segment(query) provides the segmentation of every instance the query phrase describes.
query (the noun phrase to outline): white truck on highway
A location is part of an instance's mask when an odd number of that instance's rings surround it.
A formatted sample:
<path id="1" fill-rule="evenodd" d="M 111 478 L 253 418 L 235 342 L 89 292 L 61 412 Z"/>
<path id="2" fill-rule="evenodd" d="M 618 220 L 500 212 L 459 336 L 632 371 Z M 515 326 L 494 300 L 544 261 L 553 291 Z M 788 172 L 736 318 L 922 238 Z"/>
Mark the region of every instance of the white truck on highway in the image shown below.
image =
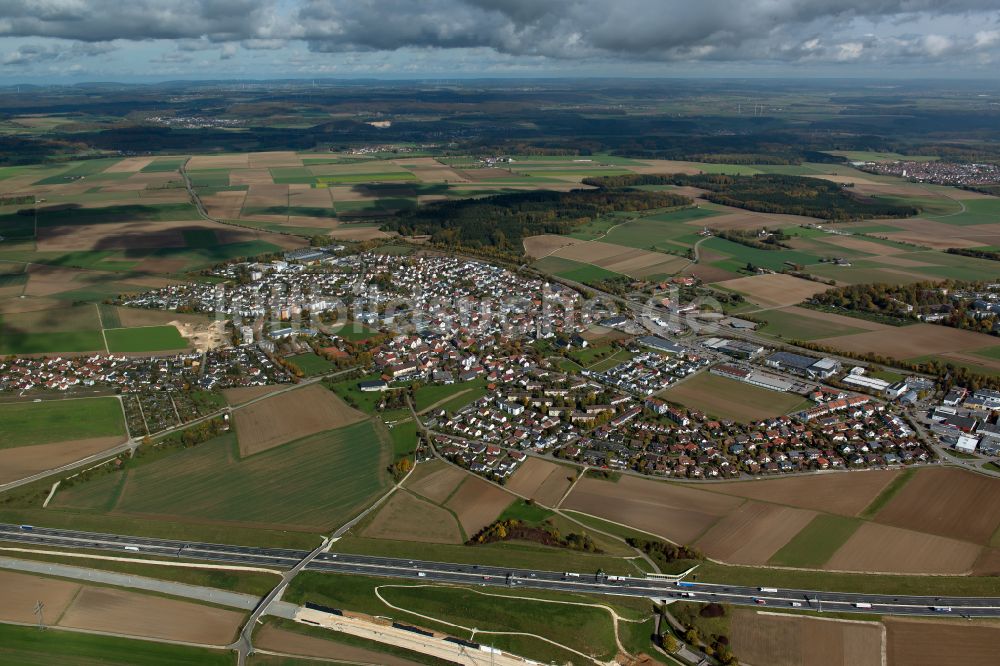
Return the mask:
<path id="1" fill-rule="evenodd" d="M 856 608 L 863 609 L 870 609 L 872 608 L 872 604 L 867 602 L 856 602 L 852 605 Z"/>

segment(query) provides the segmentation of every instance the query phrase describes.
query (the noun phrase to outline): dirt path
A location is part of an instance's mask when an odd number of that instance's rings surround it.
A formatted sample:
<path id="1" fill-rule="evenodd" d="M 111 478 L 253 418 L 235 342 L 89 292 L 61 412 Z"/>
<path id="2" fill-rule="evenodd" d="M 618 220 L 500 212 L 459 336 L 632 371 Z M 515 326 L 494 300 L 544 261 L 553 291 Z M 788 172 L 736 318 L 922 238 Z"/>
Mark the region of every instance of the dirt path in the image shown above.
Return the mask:
<path id="1" fill-rule="evenodd" d="M 384 588 L 433 587 L 440 587 L 433 585 L 418 585 L 414 586 L 402 585 L 384 585 L 376 587 L 374 591 L 377 598 L 389 608 L 434 622 L 466 631 L 470 633 L 471 640 L 475 640 L 477 634 L 524 636 L 537 639 L 578 655 L 595 664 L 604 664 L 592 657 L 571 647 L 559 643 L 541 635 L 526 632 L 504 631 L 487 631 L 450 622 L 431 616 L 425 615 L 390 603 L 381 595 L 380 590 Z M 489 596 L 507 598 L 524 599 L 548 603 L 599 607 L 598 605 L 538 599 L 527 597 L 508 597 L 479 592 L 475 590 L 459 587 L 468 591 Z M 626 655 L 618 636 L 617 622 L 614 623 L 616 646 Z M 609 611 L 614 619 L 618 615 L 611 609 L 606 606 L 602 609 Z"/>

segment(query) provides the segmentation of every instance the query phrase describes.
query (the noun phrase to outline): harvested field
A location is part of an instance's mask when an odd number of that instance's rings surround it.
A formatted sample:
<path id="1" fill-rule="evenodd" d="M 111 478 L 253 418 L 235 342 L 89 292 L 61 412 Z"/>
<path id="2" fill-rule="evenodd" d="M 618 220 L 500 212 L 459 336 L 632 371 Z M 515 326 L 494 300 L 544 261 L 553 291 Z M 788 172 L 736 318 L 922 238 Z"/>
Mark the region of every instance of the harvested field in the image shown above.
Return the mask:
<path id="1" fill-rule="evenodd" d="M 59 626 L 201 644 L 226 645 L 234 639 L 244 617 L 244 613 L 182 601 L 110 588 L 84 587 L 59 620 Z"/>
<path id="2" fill-rule="evenodd" d="M 362 531 L 361 537 L 435 543 L 459 544 L 463 542 L 462 534 L 454 517 L 448 510 L 424 500 L 404 491 L 397 491 L 383 507 L 379 509 L 375 517 Z"/>
<path id="3" fill-rule="evenodd" d="M 539 259 L 549 255 L 561 248 L 567 246 L 586 242 L 581 240 L 572 238 L 565 236 L 547 234 L 524 238 L 523 243 L 526 254 L 531 258 Z"/>
<path id="4" fill-rule="evenodd" d="M 974 544 L 929 534 L 873 523 L 864 523 L 827 562 L 824 568 L 832 570 L 921 574 L 948 574 L 959 575 L 969 573 L 983 548 Z"/>
<path id="5" fill-rule="evenodd" d="M 0 449 L 0 483 L 6 483 L 24 478 L 77 461 L 119 445 L 127 439 L 123 436 L 112 436 L 110 437 L 98 437 L 21 447 Z"/>
<path id="6" fill-rule="evenodd" d="M 262 168 L 292 166 L 302 166 L 302 159 L 293 151 L 270 151 L 268 152 L 261 152 L 249 153 L 248 158 L 249 164 L 251 168 Z"/>
<path id="7" fill-rule="evenodd" d="M 249 456 L 313 434 L 359 422 L 367 418 L 364 414 L 350 407 L 332 392 L 319 385 L 311 385 L 305 388 L 286 392 L 234 412 L 234 422 L 239 438 L 241 456 Z"/>
<path id="8" fill-rule="evenodd" d="M 533 457 L 529 457 L 508 481 L 505 487 L 516 493 L 532 499 L 545 506 L 555 507 L 571 484 L 570 478 L 576 475 L 574 470 L 548 461 Z"/>
<path id="9" fill-rule="evenodd" d="M 139 171 L 150 164 L 155 159 L 152 157 L 133 157 L 123 159 L 105 169 L 103 173 L 134 173 Z"/>
<path id="10" fill-rule="evenodd" d="M 878 495 L 898 474 L 898 470 L 885 471 L 872 469 L 872 471 L 789 477 L 714 484 L 709 488 L 713 491 L 750 499 L 849 516 L 856 516 L 875 499 Z"/>
<path id="11" fill-rule="evenodd" d="M 44 603 L 46 616 L 50 618 L 58 618 L 72 601 L 80 589 L 79 584 L 68 581 L 8 571 L 0 569 L 0 590 L 3 590 L 3 602 L 0 606 L 0 621 L 33 624 L 37 623 L 38 618 L 32 611 L 39 600 Z"/>
<path id="12" fill-rule="evenodd" d="M 975 226 L 965 227 L 958 227 L 942 222 L 919 218 L 912 218 L 904 220 L 889 220 L 881 222 L 887 225 L 899 228 L 899 232 L 879 232 L 878 236 L 883 236 L 892 240 L 912 243 L 933 249 L 962 248 L 973 247 L 990 244 L 983 238 L 977 238 L 985 233 L 994 236 L 999 234 L 996 229 L 979 229 Z"/>
<path id="13" fill-rule="evenodd" d="M 1000 525 L 1000 480 L 961 470 L 944 468 L 940 469 L 922 469 L 874 516 L 877 522 L 986 545 Z"/>
<path id="14" fill-rule="evenodd" d="M 655 534 L 679 544 L 691 544 L 721 518 L 736 510 L 744 500 L 683 486 L 628 476 L 622 476 L 617 483 L 590 478 L 582 478 L 570 493 L 561 508 L 589 514 Z"/>
<path id="15" fill-rule="evenodd" d="M 859 353 L 871 352 L 890 356 L 900 359 L 907 359 L 921 356 L 953 352 L 968 351 L 995 345 L 995 338 L 984 334 L 938 325 L 920 323 L 908 326 L 896 328 L 891 336 L 881 331 L 876 331 L 816 340 L 815 343 L 827 345 L 841 350 Z"/>
<path id="16" fill-rule="evenodd" d="M 713 229 L 724 230 L 755 230 L 764 227 L 772 227 L 777 226 L 770 217 L 763 214 L 749 211 L 741 211 L 739 212 L 730 212 L 707 219 L 692 220 L 686 223 L 690 226 L 699 228 L 707 226 Z"/>
<path id="17" fill-rule="evenodd" d="M 323 659 L 343 663 L 382 664 L 386 666 L 420 666 L 420 662 L 415 662 L 387 653 L 349 645 L 278 628 L 270 624 L 266 624 L 254 633 L 254 645 L 260 649 Z"/>
<path id="18" fill-rule="evenodd" d="M 733 652 L 739 656 L 741 662 L 750 666 L 882 666 L 882 628 L 879 623 L 827 619 L 736 609 L 732 615 L 730 636 Z"/>
<path id="19" fill-rule="evenodd" d="M 887 654 L 889 666 L 940 666 L 947 664 L 984 665 L 997 662 L 997 646 L 1000 642 L 1000 627 L 965 622 L 920 620 L 913 618 L 885 618 L 884 623 L 887 630 Z"/>
<path id="20" fill-rule="evenodd" d="M 765 565 L 772 556 L 815 517 L 815 512 L 757 502 L 747 502 L 712 526 L 695 544 L 709 557 L 730 563 L 746 565 Z"/>
<path id="21" fill-rule="evenodd" d="M 211 217 L 218 219 L 227 219 L 231 220 L 238 219 L 246 196 L 246 192 L 240 191 L 223 191 L 212 195 L 202 196 L 202 201 L 205 206 L 208 213 Z"/>
<path id="22" fill-rule="evenodd" d="M 780 274 L 769 274 L 744 277 L 725 281 L 717 285 L 741 293 L 750 300 L 762 306 L 769 307 L 779 307 L 797 304 L 816 294 L 827 290 L 830 286 L 788 275 Z"/>
<path id="23" fill-rule="evenodd" d="M 389 233 L 382 231 L 376 227 L 354 227 L 349 224 L 344 226 L 339 226 L 331 230 L 329 234 L 331 238 L 340 240 L 359 241 L 388 238 L 392 237 L 395 233 Z"/>
<path id="24" fill-rule="evenodd" d="M 879 256 L 899 253 L 907 251 L 905 249 L 868 240 L 849 236 L 831 235 L 823 238 L 824 242 L 830 244 L 856 251 Z"/>
<path id="25" fill-rule="evenodd" d="M 216 169 L 237 169 L 248 168 L 249 164 L 249 154 L 241 153 L 243 154 L 217 155 L 199 155 L 191 157 L 187 166 L 187 170 L 192 171 Z"/>
<path id="26" fill-rule="evenodd" d="M 419 464 L 405 485 L 408 489 L 439 504 L 445 502 L 458 486 L 469 475 L 452 465 L 438 461 L 434 461 Z"/>
<path id="27" fill-rule="evenodd" d="M 445 506 L 455 512 L 464 531 L 470 537 L 495 520 L 503 510 L 513 502 L 515 497 L 508 493 L 478 477 L 468 476 L 456 493 L 449 499 Z"/>
<path id="28" fill-rule="evenodd" d="M 638 271 L 646 267 L 667 262 L 675 263 L 678 268 L 687 264 L 686 260 L 661 253 L 626 247 L 597 241 L 570 244 L 551 253 L 555 256 L 576 261 L 593 264 L 611 271 L 627 274 Z"/>
<path id="29" fill-rule="evenodd" d="M 706 372 L 703 372 L 657 394 L 662 398 L 719 418 L 727 418 L 746 423 L 781 415 L 793 411 L 803 404 L 803 398 L 797 395 L 774 391 Z"/>
<path id="30" fill-rule="evenodd" d="M 699 263 L 693 264 L 682 270 L 682 274 L 696 277 L 704 283 L 719 282 L 736 278 L 740 275 L 705 263 Z"/>
<path id="31" fill-rule="evenodd" d="M 249 169 L 234 170 L 230 172 L 230 186 L 247 185 L 251 186 L 274 185 L 270 173 L 267 168 L 253 169 Z"/>
<path id="32" fill-rule="evenodd" d="M 966 353 L 957 352 L 953 353 L 947 353 L 940 355 L 946 360 L 956 361 L 958 365 L 965 364 L 982 367 L 1000 373 L 1000 359 L 991 358 L 971 353 Z"/>
<path id="33" fill-rule="evenodd" d="M 1000 548 L 985 548 L 973 569 L 973 575 L 978 576 L 1000 576 Z"/>

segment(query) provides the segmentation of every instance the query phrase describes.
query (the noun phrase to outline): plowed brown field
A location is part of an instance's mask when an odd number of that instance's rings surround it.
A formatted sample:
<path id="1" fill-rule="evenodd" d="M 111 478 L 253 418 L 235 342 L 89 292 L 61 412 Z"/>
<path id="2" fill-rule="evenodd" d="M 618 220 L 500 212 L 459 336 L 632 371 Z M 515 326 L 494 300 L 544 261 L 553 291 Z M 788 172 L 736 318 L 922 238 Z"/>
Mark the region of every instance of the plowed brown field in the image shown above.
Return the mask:
<path id="1" fill-rule="evenodd" d="M 921 469 L 874 518 L 878 522 L 986 545 L 1000 525 L 1000 480 L 956 469 Z"/>
<path id="2" fill-rule="evenodd" d="M 744 500 L 683 486 L 623 475 L 617 483 L 591 478 L 581 479 L 563 503 L 562 508 L 578 511 L 647 531 L 679 544 L 690 544 L 722 517 L 735 510 Z"/>
<path id="3" fill-rule="evenodd" d="M 748 502 L 716 523 L 696 544 L 709 557 L 736 564 L 753 565 L 766 564 L 773 555 L 816 516 L 815 512 L 756 502 Z"/>
<path id="4" fill-rule="evenodd" d="M 234 421 L 239 438 L 241 455 L 245 456 L 261 452 L 312 434 L 359 422 L 365 419 L 365 415 L 349 406 L 333 393 L 319 385 L 312 385 L 305 388 L 291 391 L 263 400 L 245 408 L 234 411 Z"/>

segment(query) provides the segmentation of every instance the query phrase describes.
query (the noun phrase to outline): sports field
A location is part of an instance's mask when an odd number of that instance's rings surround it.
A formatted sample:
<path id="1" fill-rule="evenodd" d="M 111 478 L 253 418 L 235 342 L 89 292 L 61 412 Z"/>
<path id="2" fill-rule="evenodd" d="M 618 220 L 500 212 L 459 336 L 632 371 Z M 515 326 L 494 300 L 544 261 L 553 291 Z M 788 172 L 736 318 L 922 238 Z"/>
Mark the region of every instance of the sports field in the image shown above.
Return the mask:
<path id="1" fill-rule="evenodd" d="M 314 353 L 305 353 L 291 356 L 285 359 L 293 364 L 303 372 L 305 377 L 310 377 L 327 373 L 331 371 L 334 367 L 332 363 Z"/>
<path id="2" fill-rule="evenodd" d="M 659 396 L 667 400 L 718 418 L 731 419 L 742 422 L 748 422 L 789 413 L 803 407 L 805 401 L 801 396 L 765 389 L 724 377 L 703 372 L 661 392 Z"/>
<path id="3" fill-rule="evenodd" d="M 189 344 L 180 334 L 176 327 L 168 325 L 130 328 L 105 329 L 104 334 L 109 352 L 146 352 L 188 349 Z"/>
<path id="4" fill-rule="evenodd" d="M 59 511 L 94 511 L 111 496 L 109 515 L 179 523 L 223 524 L 302 531 L 324 531 L 349 519 L 387 487 L 388 446 L 367 420 L 351 426 L 314 435 L 246 459 L 240 459 L 235 434 L 230 434 L 130 469 L 123 474 L 102 476 L 59 496 Z M 102 493 L 89 493 L 88 484 L 97 484 Z"/>
<path id="5" fill-rule="evenodd" d="M 64 400 L 52 400 L 41 402 L 0 404 L 0 449 L 44 444 L 79 439 L 125 435 L 124 419 L 119 400 L 113 397 L 101 397 Z"/>

